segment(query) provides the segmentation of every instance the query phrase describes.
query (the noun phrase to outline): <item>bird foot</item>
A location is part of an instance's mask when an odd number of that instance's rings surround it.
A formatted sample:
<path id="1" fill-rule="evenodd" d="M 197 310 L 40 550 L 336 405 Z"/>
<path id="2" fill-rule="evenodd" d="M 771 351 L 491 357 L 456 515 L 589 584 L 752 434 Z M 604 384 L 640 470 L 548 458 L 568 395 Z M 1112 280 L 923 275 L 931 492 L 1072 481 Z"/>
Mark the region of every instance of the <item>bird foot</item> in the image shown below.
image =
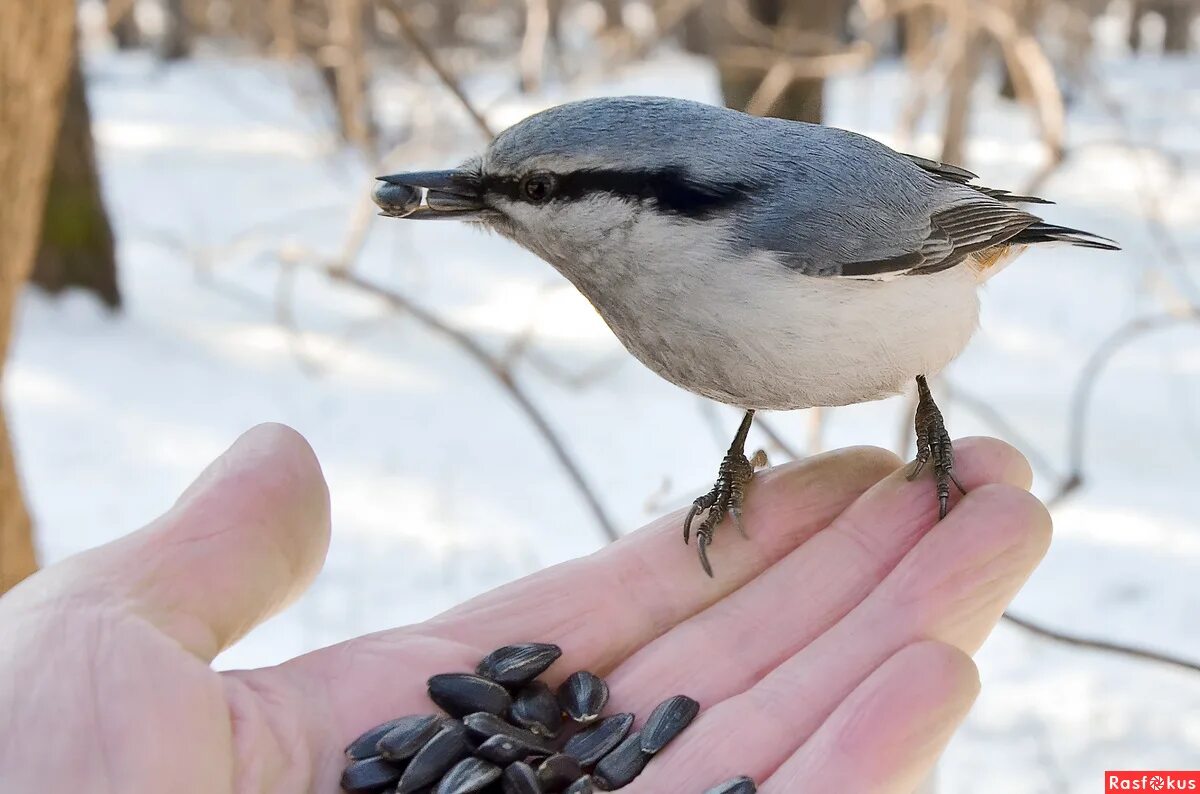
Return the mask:
<path id="1" fill-rule="evenodd" d="M 685 519 L 683 533 L 685 544 L 690 542 L 692 524 L 700 513 L 708 511 L 696 530 L 697 548 L 701 565 L 707 575 L 713 577 L 713 571 L 708 557 L 707 550 L 712 541 L 715 530 L 728 515 L 743 538 L 748 538 L 743 525 L 741 511 L 745 495 L 745 487 L 753 477 L 756 470 L 767 466 L 766 452 L 762 450 L 757 451 L 751 459 L 747 458 L 742 450 L 731 448 L 721 462 L 717 480 L 712 490 L 695 500 Z"/>
<path id="2" fill-rule="evenodd" d="M 919 398 L 915 416 L 917 455 L 906 477 L 910 482 L 920 475 L 928 462 L 932 460 L 939 506 L 939 520 L 945 518 L 948 512 L 950 486 L 952 482 L 961 494 L 966 494 L 965 489 L 955 474 L 952 442 L 945 428 L 943 417 L 933 400 L 924 376 L 917 376 Z"/>

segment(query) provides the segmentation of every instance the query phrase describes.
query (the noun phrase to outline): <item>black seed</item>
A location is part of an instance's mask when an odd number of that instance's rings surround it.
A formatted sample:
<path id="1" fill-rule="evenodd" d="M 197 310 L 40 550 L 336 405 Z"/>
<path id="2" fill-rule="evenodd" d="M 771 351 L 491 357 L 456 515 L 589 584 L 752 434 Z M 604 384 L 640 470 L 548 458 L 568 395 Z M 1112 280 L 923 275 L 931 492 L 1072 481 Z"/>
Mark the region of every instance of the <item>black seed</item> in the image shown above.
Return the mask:
<path id="1" fill-rule="evenodd" d="M 515 737 L 501 734 L 496 734 L 486 739 L 475 749 L 474 754 L 479 757 L 501 766 L 506 766 L 517 761 L 524 760 L 532 756 L 541 756 L 547 754 L 547 749 L 526 743 Z"/>
<path id="2" fill-rule="evenodd" d="M 524 744 L 537 748 L 539 752 L 548 755 L 555 751 L 553 745 L 546 739 L 526 730 L 511 725 L 495 715 L 484 712 L 480 712 L 463 717 L 463 723 L 470 735 L 478 741 L 482 742 L 495 735 L 501 735 L 511 737 Z"/>
<path id="3" fill-rule="evenodd" d="M 494 781 L 500 778 L 502 771 L 500 767 L 487 761 L 476 758 L 465 758 L 445 773 L 437 787 L 435 794 L 468 794 L 482 790 Z"/>
<path id="4" fill-rule="evenodd" d="M 755 783 L 749 776 L 739 776 L 709 789 L 704 792 L 704 794 L 754 794 L 757 790 Z"/>
<path id="5" fill-rule="evenodd" d="M 612 790 L 627 785 L 642 771 L 652 756 L 642 751 L 641 746 L 640 732 L 634 732 L 598 763 L 592 775 L 594 783 L 603 790 Z"/>
<path id="6" fill-rule="evenodd" d="M 463 725 L 456 721 L 447 721 L 433 738 L 417 752 L 410 762 L 399 782 L 396 794 L 410 794 L 425 786 L 438 780 L 446 771 L 470 754 L 470 748 Z"/>
<path id="7" fill-rule="evenodd" d="M 512 704 L 511 696 L 503 686 L 480 676 L 463 673 L 448 673 L 433 676 L 428 681 L 428 692 L 430 699 L 453 717 L 462 717 L 472 713 L 485 712 L 499 715 L 505 713 Z"/>
<path id="8" fill-rule="evenodd" d="M 587 671 L 579 671 L 568 677 L 558 688 L 558 700 L 564 711 L 575 721 L 585 724 L 596 720 L 609 699 L 609 688 L 602 679 Z"/>
<path id="9" fill-rule="evenodd" d="M 388 786 L 395 784 L 401 777 L 401 769 L 395 765 L 377 756 L 355 761 L 346 767 L 341 777 L 341 788 L 349 794 L 356 794 L 360 792 L 377 792 Z"/>
<path id="10" fill-rule="evenodd" d="M 436 735 L 442 726 L 442 718 L 435 715 L 413 715 L 393 721 L 394 727 L 376 741 L 377 752 L 388 760 L 403 761 L 410 758 Z"/>
<path id="11" fill-rule="evenodd" d="M 579 732 L 568 740 L 563 751 L 579 760 L 583 766 L 592 766 L 622 741 L 633 725 L 635 715 L 628 713 L 621 713 L 606 718 L 586 729 Z"/>
<path id="12" fill-rule="evenodd" d="M 347 746 L 344 752 L 349 760 L 359 760 L 379 755 L 377 747 L 378 742 L 383 736 L 400 723 L 401 719 L 395 719 L 374 727 L 364 732 Z"/>
<path id="13" fill-rule="evenodd" d="M 686 695 L 678 695 L 668 699 L 656 707 L 647 720 L 641 732 L 641 747 L 644 752 L 653 754 L 658 752 L 677 736 L 692 722 L 699 710 L 699 703 Z"/>
<path id="14" fill-rule="evenodd" d="M 552 644 L 536 643 L 524 643 L 505 646 L 494 651 L 484 658 L 477 667 L 476 673 L 489 679 L 508 686 L 519 686 L 531 681 L 543 672 L 561 656 L 562 652 L 558 646 Z"/>
<path id="15" fill-rule="evenodd" d="M 594 790 L 593 782 L 591 777 L 585 775 L 575 781 L 563 791 L 563 794 L 593 794 Z"/>
<path id="16" fill-rule="evenodd" d="M 522 762 L 516 762 L 506 768 L 502 776 L 502 788 L 503 794 L 542 794 L 543 790 L 540 786 L 536 772 L 530 765 Z"/>
<path id="17" fill-rule="evenodd" d="M 584 774 L 578 760 L 568 755 L 558 753 L 548 757 L 540 764 L 537 771 L 538 779 L 543 789 L 550 791 L 557 791 L 569 785 Z"/>
<path id="18" fill-rule="evenodd" d="M 408 186 L 383 183 L 376 186 L 374 192 L 374 200 L 384 212 L 396 214 L 410 213 L 420 205 L 421 198 L 420 193 L 417 189 Z"/>
<path id="19" fill-rule="evenodd" d="M 556 697 L 544 682 L 534 681 L 522 688 L 518 693 L 509 710 L 509 717 L 512 722 L 542 736 L 553 738 L 559 734 L 562 724 L 562 712 Z"/>

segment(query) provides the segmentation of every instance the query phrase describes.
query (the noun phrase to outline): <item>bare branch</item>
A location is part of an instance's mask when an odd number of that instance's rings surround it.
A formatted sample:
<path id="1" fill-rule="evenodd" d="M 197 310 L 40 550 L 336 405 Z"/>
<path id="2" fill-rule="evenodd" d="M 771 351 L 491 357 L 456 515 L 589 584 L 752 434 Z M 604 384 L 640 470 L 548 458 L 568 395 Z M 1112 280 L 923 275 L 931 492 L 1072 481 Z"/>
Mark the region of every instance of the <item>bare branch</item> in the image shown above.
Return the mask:
<path id="1" fill-rule="evenodd" d="M 1070 415 L 1071 421 L 1068 452 L 1069 467 L 1068 478 L 1058 493 L 1047 502 L 1053 506 L 1083 482 L 1084 452 L 1090 402 L 1100 375 L 1118 352 L 1145 334 L 1183 323 L 1200 323 L 1200 309 L 1192 309 L 1182 314 L 1162 314 L 1136 319 L 1126 324 L 1113 333 L 1097 348 L 1083 368 L 1072 397 Z"/>
<path id="2" fill-rule="evenodd" d="M 487 121 L 466 95 L 457 81 L 444 66 L 436 52 L 425 41 L 398 0 L 379 0 L 384 9 L 391 14 L 405 37 L 411 45 L 422 57 L 445 87 L 452 93 L 483 135 L 488 139 L 495 137 L 495 133 Z"/>
<path id="3" fill-rule="evenodd" d="M 1012 624 L 1036 636 L 1076 647 L 1116 654 L 1135 659 L 1173 666 L 1193 672 L 1200 672 L 1200 663 L 1177 657 L 1167 653 L 1101 639 L 1088 638 L 1054 630 L 1006 611 L 1002 617 Z"/>
<path id="4" fill-rule="evenodd" d="M 417 304 L 401 294 L 360 276 L 343 267 L 334 266 L 326 271 L 331 278 L 377 296 L 412 317 L 428 329 L 450 340 L 485 369 L 501 385 L 538 431 L 581 496 L 586 502 L 605 538 L 609 542 L 617 540 L 621 535 L 559 436 L 511 373 L 472 337 L 448 324 L 431 311 Z"/>

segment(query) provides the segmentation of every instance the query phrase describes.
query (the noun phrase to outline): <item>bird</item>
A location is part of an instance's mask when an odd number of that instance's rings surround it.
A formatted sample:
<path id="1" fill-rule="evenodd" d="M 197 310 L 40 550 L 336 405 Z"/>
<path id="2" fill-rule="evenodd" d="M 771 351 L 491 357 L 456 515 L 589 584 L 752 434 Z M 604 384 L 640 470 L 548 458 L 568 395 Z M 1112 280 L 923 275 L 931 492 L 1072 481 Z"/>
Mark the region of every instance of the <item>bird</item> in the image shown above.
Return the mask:
<path id="1" fill-rule="evenodd" d="M 482 225 L 548 261 L 585 296 L 627 350 L 651 370 L 677 386 L 745 412 L 711 490 L 694 500 L 682 526 L 685 544 L 697 519 L 696 542 L 702 570 L 714 576 L 708 549 L 726 516 L 743 536 L 742 511 L 747 485 L 766 460 L 762 453 L 747 458 L 745 447 L 755 412 L 841 406 L 887 398 L 916 385 L 918 399 L 914 420 L 918 451 L 906 475 L 915 480 L 931 461 L 939 519 L 947 516 L 951 484 L 965 494 L 954 469 L 953 445 L 927 383 L 964 349 L 978 326 L 980 287 L 1031 245 L 1062 243 L 1094 249 L 1119 250 L 1113 240 L 1043 220 L 1020 205 L 1052 202 L 979 185 L 975 174 L 954 165 L 901 153 L 868 136 L 831 126 L 755 116 L 715 105 L 667 97 L 619 96 L 573 101 L 533 114 L 497 135 L 481 154 L 454 168 L 382 175 L 372 195 L 382 215 L 416 220 L 451 219 Z"/>

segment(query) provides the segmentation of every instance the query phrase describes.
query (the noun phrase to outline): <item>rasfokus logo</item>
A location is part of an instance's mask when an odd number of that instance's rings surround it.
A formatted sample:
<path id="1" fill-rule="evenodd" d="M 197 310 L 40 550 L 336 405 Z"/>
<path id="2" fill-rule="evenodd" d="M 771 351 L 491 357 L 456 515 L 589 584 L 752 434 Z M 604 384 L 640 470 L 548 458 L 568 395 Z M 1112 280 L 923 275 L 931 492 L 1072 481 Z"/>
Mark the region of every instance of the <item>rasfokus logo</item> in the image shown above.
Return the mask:
<path id="1" fill-rule="evenodd" d="M 1200 771 L 1139 771 L 1105 771 L 1105 794 L 1130 791 L 1149 792 L 1200 791 Z"/>

